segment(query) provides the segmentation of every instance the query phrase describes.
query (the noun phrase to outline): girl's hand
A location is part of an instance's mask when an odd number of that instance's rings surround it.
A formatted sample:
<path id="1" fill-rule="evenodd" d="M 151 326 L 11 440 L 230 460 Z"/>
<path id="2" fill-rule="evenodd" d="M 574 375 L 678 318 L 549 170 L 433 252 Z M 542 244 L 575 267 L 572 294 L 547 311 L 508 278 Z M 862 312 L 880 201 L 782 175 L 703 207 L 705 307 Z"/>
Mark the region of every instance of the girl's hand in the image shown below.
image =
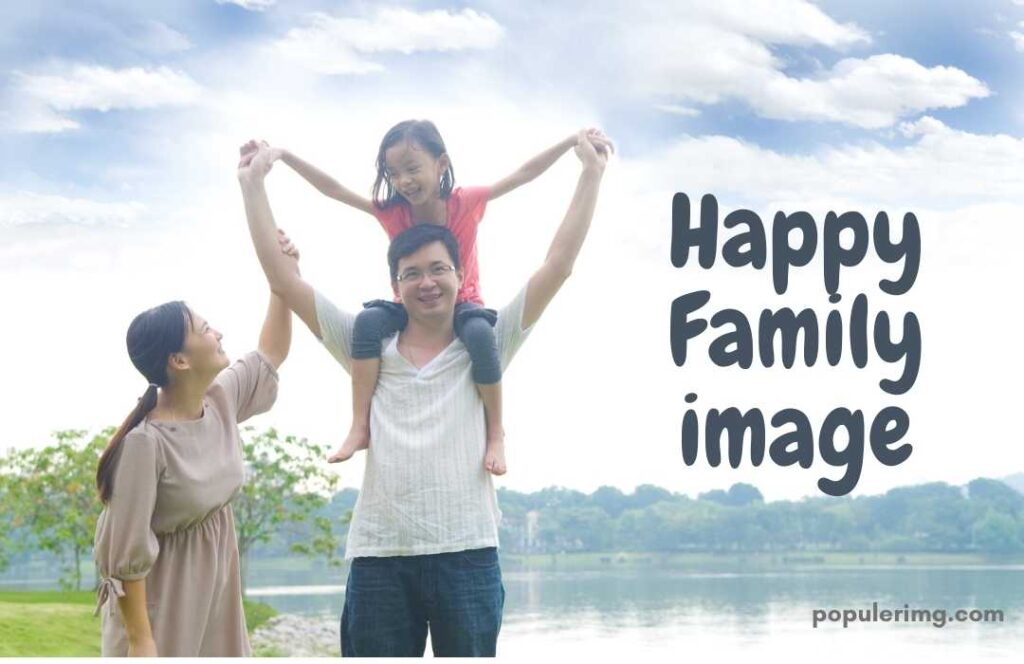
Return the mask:
<path id="1" fill-rule="evenodd" d="M 585 130 L 587 139 L 594 145 L 595 149 L 599 152 L 603 151 L 610 153 L 614 153 L 614 144 L 600 129 L 594 128 L 589 128 Z"/>
<path id="2" fill-rule="evenodd" d="M 575 153 L 581 161 L 584 169 L 591 168 L 601 173 L 607 164 L 608 159 L 611 148 L 611 142 L 607 140 L 603 141 L 597 141 L 591 140 L 586 130 L 582 130 L 578 133 L 577 142 L 575 149 Z"/>
<path id="3" fill-rule="evenodd" d="M 284 149 L 272 147 L 265 141 L 259 141 L 251 140 L 239 147 L 240 159 L 238 166 L 238 176 L 241 182 L 252 182 L 261 181 L 270 170 L 274 162 L 283 155 Z"/>

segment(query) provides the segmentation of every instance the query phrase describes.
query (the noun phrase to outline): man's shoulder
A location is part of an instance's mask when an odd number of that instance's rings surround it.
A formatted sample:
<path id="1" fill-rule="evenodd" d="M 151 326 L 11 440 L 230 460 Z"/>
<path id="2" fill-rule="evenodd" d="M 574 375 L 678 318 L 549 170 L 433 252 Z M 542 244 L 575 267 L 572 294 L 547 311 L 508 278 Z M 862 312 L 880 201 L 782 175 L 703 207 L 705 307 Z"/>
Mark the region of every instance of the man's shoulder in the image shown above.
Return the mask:
<path id="1" fill-rule="evenodd" d="M 341 364 L 348 370 L 351 360 L 351 340 L 355 319 L 355 315 L 335 305 L 332 300 L 319 290 L 314 290 L 314 297 L 317 320 L 319 324 L 321 335 L 319 340 L 335 358 Z"/>
<path id="2" fill-rule="evenodd" d="M 495 334 L 500 344 L 503 339 L 510 339 L 525 331 L 522 328 L 522 319 L 527 295 L 528 285 L 524 285 L 502 308 L 497 311 L 497 321 L 495 325 Z"/>

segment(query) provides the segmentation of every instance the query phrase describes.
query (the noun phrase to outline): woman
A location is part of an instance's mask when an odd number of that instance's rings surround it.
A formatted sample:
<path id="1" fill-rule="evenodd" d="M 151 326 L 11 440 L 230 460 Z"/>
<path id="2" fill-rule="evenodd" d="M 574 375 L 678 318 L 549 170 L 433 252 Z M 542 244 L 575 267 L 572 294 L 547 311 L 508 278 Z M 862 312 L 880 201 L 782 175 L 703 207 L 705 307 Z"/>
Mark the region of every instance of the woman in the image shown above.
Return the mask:
<path id="1" fill-rule="evenodd" d="M 238 423 L 269 409 L 277 396 L 277 369 L 287 357 L 291 338 L 290 310 L 273 294 L 257 348 L 230 366 L 221 346 L 222 335 L 182 302 L 169 302 L 139 314 L 128 327 L 127 342 L 130 359 L 150 384 L 139 403 L 111 439 L 99 462 L 97 485 L 104 508 L 98 521 L 93 553 L 100 572 L 97 612 L 106 604 L 102 619 L 102 655 L 219 656 L 249 656 L 250 652 L 242 604 L 238 550 L 230 502 L 241 486 L 244 472 Z M 282 233 L 282 250 L 297 260 L 299 255 Z"/>

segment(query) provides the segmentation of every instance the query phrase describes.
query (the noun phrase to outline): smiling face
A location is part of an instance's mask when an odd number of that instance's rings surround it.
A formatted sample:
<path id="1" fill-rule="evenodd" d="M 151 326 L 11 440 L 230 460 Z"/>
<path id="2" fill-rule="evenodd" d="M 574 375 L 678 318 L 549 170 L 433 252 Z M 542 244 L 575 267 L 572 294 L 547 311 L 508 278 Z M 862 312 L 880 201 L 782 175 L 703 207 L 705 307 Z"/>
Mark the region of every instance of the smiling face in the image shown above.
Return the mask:
<path id="1" fill-rule="evenodd" d="M 397 274 L 400 280 L 392 283 L 394 290 L 405 306 L 410 319 L 427 323 L 433 323 L 452 318 L 457 294 L 462 280 L 461 271 L 455 270 L 442 271 L 443 266 L 453 266 L 454 262 L 443 242 L 435 241 L 421 247 L 413 253 L 399 259 Z M 405 279 L 409 274 L 419 278 Z"/>
<path id="2" fill-rule="evenodd" d="M 187 331 L 184 347 L 181 352 L 172 354 L 168 360 L 169 366 L 169 372 L 182 372 L 189 371 L 198 376 L 207 377 L 211 380 L 230 363 L 221 343 L 222 334 L 210 326 L 204 318 L 192 311 L 191 316 L 192 327 Z"/>
<path id="3" fill-rule="evenodd" d="M 410 139 L 397 143 L 386 150 L 384 157 L 387 179 L 395 190 L 412 206 L 418 206 L 440 198 L 440 184 L 442 175 L 448 167 L 448 157 L 444 153 L 435 158 L 415 140 Z"/>

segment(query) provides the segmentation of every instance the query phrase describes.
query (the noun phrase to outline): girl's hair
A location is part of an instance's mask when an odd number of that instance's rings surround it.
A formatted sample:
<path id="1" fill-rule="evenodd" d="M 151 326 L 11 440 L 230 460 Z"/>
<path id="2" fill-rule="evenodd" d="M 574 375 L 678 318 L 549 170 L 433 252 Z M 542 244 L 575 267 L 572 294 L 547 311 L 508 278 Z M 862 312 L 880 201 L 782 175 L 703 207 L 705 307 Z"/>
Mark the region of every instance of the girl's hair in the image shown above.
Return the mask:
<path id="1" fill-rule="evenodd" d="M 377 173 L 372 192 L 373 203 L 381 210 L 399 202 L 401 198 L 389 178 L 385 158 L 386 150 L 402 141 L 413 141 L 428 152 L 436 159 L 447 153 L 442 137 L 435 126 L 430 120 L 408 120 L 399 123 L 390 129 L 381 141 L 376 160 Z M 453 190 L 455 178 L 453 167 L 449 156 L 449 165 L 442 175 L 440 185 L 440 197 L 445 200 Z"/>
<path id="2" fill-rule="evenodd" d="M 170 355 L 183 350 L 188 331 L 192 328 L 192 314 L 183 301 L 172 301 L 145 311 L 135 317 L 129 327 L 126 338 L 128 353 L 133 364 L 150 384 L 136 406 L 111 438 L 99 461 L 96 479 L 100 499 L 105 504 L 110 500 L 113 489 L 113 478 L 120 458 L 121 444 L 128 433 L 145 418 L 157 403 L 157 387 L 168 386 L 167 360 Z"/>

